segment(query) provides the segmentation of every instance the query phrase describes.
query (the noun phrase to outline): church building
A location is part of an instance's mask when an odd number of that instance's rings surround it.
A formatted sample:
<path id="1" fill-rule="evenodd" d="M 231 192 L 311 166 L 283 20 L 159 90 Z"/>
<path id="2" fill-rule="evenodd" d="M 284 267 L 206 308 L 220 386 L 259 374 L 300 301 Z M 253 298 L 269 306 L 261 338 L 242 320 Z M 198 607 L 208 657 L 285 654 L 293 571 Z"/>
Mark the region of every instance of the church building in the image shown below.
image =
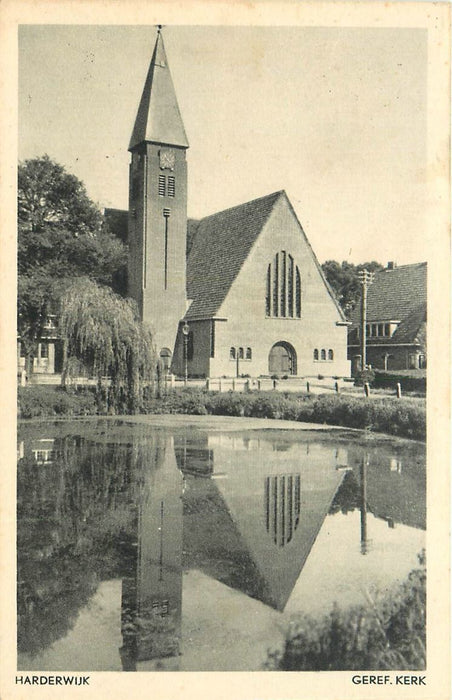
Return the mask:
<path id="1" fill-rule="evenodd" d="M 189 144 L 178 105 L 162 37 L 159 31 L 144 86 L 129 146 L 130 154 L 128 233 L 129 253 L 129 295 L 136 300 L 142 320 L 152 329 L 158 353 L 167 369 L 182 376 L 187 368 L 189 377 L 254 376 L 350 376 L 350 364 L 347 358 L 347 321 L 330 287 L 284 189 L 197 220 L 187 219 L 187 151 Z"/>

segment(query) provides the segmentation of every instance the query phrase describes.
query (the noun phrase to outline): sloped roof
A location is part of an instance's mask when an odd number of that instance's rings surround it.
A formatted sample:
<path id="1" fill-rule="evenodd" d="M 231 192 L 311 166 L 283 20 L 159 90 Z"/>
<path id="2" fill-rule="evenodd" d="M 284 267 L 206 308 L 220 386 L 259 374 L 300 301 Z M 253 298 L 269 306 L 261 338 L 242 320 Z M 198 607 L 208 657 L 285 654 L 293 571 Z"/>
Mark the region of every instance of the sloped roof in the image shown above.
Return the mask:
<path id="1" fill-rule="evenodd" d="M 263 228 L 279 198 L 285 194 L 282 190 L 206 217 L 197 222 L 192 222 L 189 233 L 196 231 L 187 262 L 187 297 L 193 301 L 186 315 L 187 319 L 198 317 L 210 317 L 218 311 L 241 268 L 248 256 L 253 245 Z"/>
<path id="2" fill-rule="evenodd" d="M 188 148 L 188 142 L 181 116 L 161 34 L 158 32 L 155 46 L 142 94 L 129 146 L 129 151 L 144 141 L 149 141 Z"/>
<path id="3" fill-rule="evenodd" d="M 383 270 L 376 273 L 374 281 L 368 289 L 367 304 L 367 318 L 369 322 L 376 321 L 403 320 L 418 309 L 419 314 L 422 304 L 426 309 L 427 293 L 427 262 L 422 262 Z M 359 322 L 360 310 L 358 305 L 351 316 L 355 326 Z M 414 316 L 409 325 L 412 326 L 415 321 Z"/>
<path id="4" fill-rule="evenodd" d="M 422 302 L 406 317 L 402 321 L 398 326 L 396 331 L 390 339 L 390 342 L 396 343 L 417 342 L 423 342 L 424 338 L 419 337 L 425 335 L 425 326 L 427 318 L 427 309 L 426 302 Z"/>

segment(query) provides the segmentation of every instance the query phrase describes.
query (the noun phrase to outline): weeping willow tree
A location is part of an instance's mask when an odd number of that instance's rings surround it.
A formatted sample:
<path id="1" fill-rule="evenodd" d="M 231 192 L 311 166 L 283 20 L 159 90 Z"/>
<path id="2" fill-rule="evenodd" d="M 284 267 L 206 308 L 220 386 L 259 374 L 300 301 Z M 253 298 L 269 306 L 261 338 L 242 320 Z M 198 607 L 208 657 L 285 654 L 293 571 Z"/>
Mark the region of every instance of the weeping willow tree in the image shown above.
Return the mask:
<path id="1" fill-rule="evenodd" d="M 97 379 L 98 395 L 104 394 L 110 408 L 124 408 L 131 412 L 136 412 L 140 404 L 144 387 L 153 384 L 156 364 L 156 355 L 150 331 L 139 321 L 134 303 L 117 296 L 111 289 L 101 286 L 87 278 L 78 278 L 70 283 L 61 297 L 59 326 L 63 342 L 64 354 L 62 378 L 62 384 L 65 388 L 74 377 L 80 375 L 81 369 Z"/>

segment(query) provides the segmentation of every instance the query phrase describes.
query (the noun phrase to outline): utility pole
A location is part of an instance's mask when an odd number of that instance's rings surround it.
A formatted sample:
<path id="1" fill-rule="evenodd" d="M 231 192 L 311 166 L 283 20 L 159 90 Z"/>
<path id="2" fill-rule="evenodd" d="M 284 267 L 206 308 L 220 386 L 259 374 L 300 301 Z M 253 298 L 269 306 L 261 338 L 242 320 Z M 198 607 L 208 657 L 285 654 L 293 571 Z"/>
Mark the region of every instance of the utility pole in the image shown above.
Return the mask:
<path id="1" fill-rule="evenodd" d="M 360 467 L 360 487 L 361 505 L 360 509 L 361 531 L 361 554 L 366 555 L 369 550 L 369 541 L 367 535 L 367 468 L 369 461 L 368 455 L 363 457 Z"/>
<path id="2" fill-rule="evenodd" d="M 374 273 L 366 269 L 359 271 L 358 275 L 361 286 L 361 361 L 361 370 L 363 371 L 367 368 L 366 347 L 366 331 L 367 309 L 367 292 L 374 279 Z"/>

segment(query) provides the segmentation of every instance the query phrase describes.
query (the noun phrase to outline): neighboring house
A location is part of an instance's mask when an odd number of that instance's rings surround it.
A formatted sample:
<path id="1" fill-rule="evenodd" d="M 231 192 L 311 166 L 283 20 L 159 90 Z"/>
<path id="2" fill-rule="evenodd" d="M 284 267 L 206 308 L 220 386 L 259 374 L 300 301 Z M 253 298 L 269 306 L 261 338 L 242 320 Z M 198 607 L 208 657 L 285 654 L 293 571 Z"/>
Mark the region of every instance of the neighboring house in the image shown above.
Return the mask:
<path id="1" fill-rule="evenodd" d="M 366 360 L 374 368 L 391 370 L 426 369 L 427 361 L 426 318 L 427 314 L 427 262 L 399 266 L 389 263 L 387 268 L 376 273 L 373 283 L 368 287 L 366 323 Z M 361 364 L 360 339 L 361 312 L 359 303 L 352 314 L 352 325 L 349 331 L 348 348 L 348 356 L 352 363 L 352 372 L 357 371 Z"/>
<path id="2" fill-rule="evenodd" d="M 350 364 L 347 359 L 347 321 L 331 290 L 299 221 L 284 191 L 280 191 L 195 221 L 187 221 L 187 174 L 186 153 L 188 142 L 177 102 L 162 38 L 159 32 L 144 87 L 129 147 L 131 153 L 128 234 L 129 256 L 129 295 L 137 301 L 142 320 L 151 327 L 158 352 L 165 366 L 176 374 L 196 377 L 252 375 L 350 376 Z M 116 222 L 121 216 L 115 211 Z"/>

